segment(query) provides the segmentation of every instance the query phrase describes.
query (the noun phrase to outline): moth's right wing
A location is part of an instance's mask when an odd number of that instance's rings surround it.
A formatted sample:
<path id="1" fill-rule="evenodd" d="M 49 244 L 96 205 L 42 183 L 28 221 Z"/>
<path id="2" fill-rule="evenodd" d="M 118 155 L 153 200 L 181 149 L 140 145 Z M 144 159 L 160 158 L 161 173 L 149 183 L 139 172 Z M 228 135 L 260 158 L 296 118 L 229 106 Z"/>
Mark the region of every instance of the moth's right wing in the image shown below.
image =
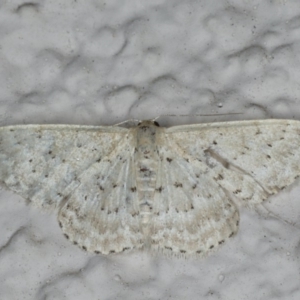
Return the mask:
<path id="1" fill-rule="evenodd" d="M 300 122 L 292 120 L 282 120 L 273 119 L 269 120 L 262 120 L 242 121 L 189 125 L 170 127 L 165 131 L 169 141 L 187 155 L 201 161 L 207 165 L 213 175 L 212 177 L 218 184 L 231 193 L 244 204 L 248 206 L 252 206 L 260 203 L 270 195 L 275 194 L 290 184 L 300 176 Z"/>
<path id="2" fill-rule="evenodd" d="M 160 165 L 161 174 L 159 176 L 153 207 L 154 212 L 152 223 L 152 244 L 154 249 L 166 252 L 185 255 L 196 253 L 202 255 L 209 252 L 237 231 L 238 223 L 238 213 L 230 198 L 235 198 L 245 205 L 253 206 L 267 199 L 270 194 L 274 194 L 290 184 L 300 176 L 300 122 L 291 120 L 255 120 L 253 121 L 244 121 L 177 126 L 162 130 L 157 142 L 161 160 Z"/>
<path id="3" fill-rule="evenodd" d="M 213 178 L 214 174 L 204 162 L 190 156 L 183 151 L 180 146 L 173 142 L 163 130 L 157 140 L 157 147 L 159 154 L 159 163 L 157 175 L 156 189 L 153 204 L 153 212 L 150 223 L 149 221 L 151 245 L 152 250 L 175 256 L 192 256 L 194 255 L 202 257 L 215 250 L 230 238 L 235 235 L 238 230 L 239 220 L 239 213 L 236 206 L 231 200 L 228 194 Z"/>

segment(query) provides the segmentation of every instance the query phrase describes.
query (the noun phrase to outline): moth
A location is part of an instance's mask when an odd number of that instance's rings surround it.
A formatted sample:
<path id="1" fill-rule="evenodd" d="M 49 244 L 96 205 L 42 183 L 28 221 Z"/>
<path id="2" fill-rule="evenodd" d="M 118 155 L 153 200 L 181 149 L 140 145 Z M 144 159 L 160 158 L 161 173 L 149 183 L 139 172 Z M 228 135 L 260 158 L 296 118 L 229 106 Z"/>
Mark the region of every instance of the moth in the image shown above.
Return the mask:
<path id="1" fill-rule="evenodd" d="M 87 251 L 104 254 L 117 253 L 138 249 L 143 249 L 178 256 L 204 256 L 213 251 L 237 233 L 239 224 L 239 213 L 236 202 L 250 207 L 260 203 L 290 184 L 300 175 L 300 122 L 291 120 L 275 120 L 242 121 L 186 125 L 167 128 L 158 126 L 155 121 L 143 121 L 135 127 L 127 128 L 115 126 L 39 125 L 8 126 L 0 128 L 0 180 L 8 188 L 39 207 L 56 211 L 59 224 L 65 236 L 72 242 Z"/>

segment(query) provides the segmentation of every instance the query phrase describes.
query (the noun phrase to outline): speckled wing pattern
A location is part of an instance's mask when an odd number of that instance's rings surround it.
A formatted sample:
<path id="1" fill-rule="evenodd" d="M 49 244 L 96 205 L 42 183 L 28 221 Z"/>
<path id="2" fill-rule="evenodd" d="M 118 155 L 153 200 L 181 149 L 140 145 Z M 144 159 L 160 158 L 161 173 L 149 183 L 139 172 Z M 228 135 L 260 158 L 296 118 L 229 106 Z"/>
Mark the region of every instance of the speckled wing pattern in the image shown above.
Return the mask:
<path id="1" fill-rule="evenodd" d="M 133 249 L 147 249 L 152 251 L 181 256 L 195 255 L 204 256 L 216 249 L 238 231 L 239 215 L 234 199 L 250 207 L 261 202 L 290 184 L 300 175 L 300 122 L 288 120 L 263 120 L 230 122 L 177 126 L 169 128 L 157 127 L 153 121 L 145 121 L 136 127 L 128 129 L 113 126 L 105 127 L 60 125 L 35 125 L 0 127 L 0 179 L 8 188 L 42 208 L 58 209 L 58 222 L 66 237 L 75 244 L 88 251 L 105 254 L 122 252 Z"/>
<path id="2" fill-rule="evenodd" d="M 0 181 L 4 183 L 7 187 L 29 201 L 42 208 L 54 208 L 80 184 L 79 176 L 98 160 L 114 149 L 119 142 L 126 134 L 126 129 L 115 127 L 74 126 L 68 125 L 20 125 L 18 126 L 9 126 L 0 128 Z"/>
<path id="3" fill-rule="evenodd" d="M 156 193 L 154 198 L 153 217 L 151 224 L 152 234 L 152 247 L 163 252 L 187 255 L 196 254 L 203 256 L 214 250 L 237 232 L 239 223 L 239 216 L 237 208 L 231 199 L 235 198 L 243 204 L 250 207 L 263 201 L 269 196 L 276 193 L 293 182 L 300 174 L 300 122 L 287 120 L 262 120 L 256 121 L 228 122 L 178 126 L 165 129 L 157 140 L 158 147 L 160 154 L 160 165 L 157 177 Z"/>
<path id="4" fill-rule="evenodd" d="M 59 223 L 66 237 L 74 243 L 79 245 L 82 249 L 105 254 L 127 250 L 140 247 L 142 238 L 139 229 L 138 209 L 136 195 L 131 190 L 135 183 L 133 168 L 133 136 L 128 136 L 128 129 L 117 127 L 74 126 L 62 125 L 26 125 L 22 126 L 11 126 L 0 128 L 0 179 L 7 187 L 39 207 L 47 209 L 59 208 L 58 218 Z"/>
<path id="5" fill-rule="evenodd" d="M 291 120 L 278 120 L 266 120 L 216 123 L 197 125 L 180 126 L 167 129 L 168 137 L 174 143 L 180 146 L 181 150 L 189 156 L 201 161 L 205 163 L 213 173 L 213 179 L 217 182 L 219 186 L 234 194 L 245 204 L 249 206 L 260 203 L 269 196 L 278 192 L 285 187 L 291 184 L 300 174 L 300 122 Z"/>
<path id="6" fill-rule="evenodd" d="M 166 134 L 164 142 L 160 149 L 160 165 L 158 169 L 156 192 L 154 197 L 153 214 L 150 224 L 152 241 L 152 249 L 168 254 L 174 254 L 177 256 L 186 256 L 193 255 L 204 256 L 208 253 L 214 250 L 237 232 L 239 221 L 239 214 L 235 205 L 231 200 L 224 189 L 220 187 L 213 177 L 215 174 L 205 163 L 189 155 L 182 151 L 181 146 L 176 144 L 176 140 Z M 204 154 L 199 151 L 196 157 L 203 158 Z"/>
<path id="7" fill-rule="evenodd" d="M 117 253 L 142 248 L 144 237 L 140 227 L 139 204 L 136 191 L 136 179 L 134 165 L 134 143 L 133 139 L 134 135 L 128 135 L 123 138 L 115 149 L 93 165 L 80 176 L 80 184 L 76 190 L 62 203 L 58 217 L 59 223 L 66 237 L 84 250 L 98 254 L 104 254 Z"/>

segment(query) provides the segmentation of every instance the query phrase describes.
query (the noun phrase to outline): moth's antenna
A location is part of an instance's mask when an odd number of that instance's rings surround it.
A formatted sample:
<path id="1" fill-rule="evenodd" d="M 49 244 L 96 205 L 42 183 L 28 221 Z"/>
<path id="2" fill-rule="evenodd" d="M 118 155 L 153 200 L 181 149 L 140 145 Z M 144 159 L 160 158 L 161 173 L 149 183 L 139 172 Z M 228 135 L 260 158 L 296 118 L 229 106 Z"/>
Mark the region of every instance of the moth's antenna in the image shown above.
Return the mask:
<path id="1" fill-rule="evenodd" d="M 154 117 L 156 118 L 154 118 L 150 120 L 154 122 L 158 119 L 162 117 L 182 117 L 199 116 L 216 116 L 229 115 L 233 115 L 244 114 L 242 113 L 223 113 L 221 114 L 186 114 L 182 115 L 170 114 L 165 114 Z M 138 119 L 129 119 L 113 125 L 114 126 L 118 126 L 127 123 L 134 122 L 138 123 L 142 121 Z"/>
<path id="2" fill-rule="evenodd" d="M 218 114 L 220 113 L 212 114 L 190 114 L 178 115 L 172 114 L 160 115 L 163 116 L 174 116 L 179 117 L 177 116 L 181 117 L 194 116 L 216 116 L 229 115 L 233 115 L 244 114 L 239 112 L 237 113 L 226 113 Z"/>
<path id="3" fill-rule="evenodd" d="M 159 116 L 158 116 L 153 119 L 150 120 L 154 122 L 156 121 L 156 120 L 162 116 L 165 116 L 163 115 Z"/>
<path id="4" fill-rule="evenodd" d="M 224 113 L 218 114 L 220 113 L 214 114 L 185 114 L 181 115 L 171 114 L 165 114 L 158 116 L 153 119 L 152 120 L 152 121 L 156 121 L 158 118 L 163 117 L 183 117 L 200 116 L 216 116 L 231 115 L 235 115 L 244 114 L 240 112 L 236 113 Z"/>
<path id="5" fill-rule="evenodd" d="M 137 119 L 129 119 L 124 121 L 123 121 L 119 123 L 113 125 L 113 126 L 117 126 L 127 123 L 133 122 L 134 124 L 134 122 L 138 123 L 141 121 Z"/>

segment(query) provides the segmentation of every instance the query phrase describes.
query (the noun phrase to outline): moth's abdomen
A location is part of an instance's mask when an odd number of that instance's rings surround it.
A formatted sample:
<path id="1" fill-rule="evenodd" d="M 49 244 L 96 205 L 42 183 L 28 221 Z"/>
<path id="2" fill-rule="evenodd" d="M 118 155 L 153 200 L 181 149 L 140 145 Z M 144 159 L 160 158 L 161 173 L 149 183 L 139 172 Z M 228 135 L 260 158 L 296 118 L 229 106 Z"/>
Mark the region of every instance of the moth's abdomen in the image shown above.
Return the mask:
<path id="1" fill-rule="evenodd" d="M 157 128 L 156 126 L 149 122 L 143 122 L 137 129 L 137 146 L 135 154 L 135 158 L 137 179 L 137 190 L 140 208 L 141 222 L 146 225 L 149 221 L 150 216 L 152 212 L 152 208 L 155 189 L 158 163 L 158 156 L 156 150 L 156 145 L 155 141 Z"/>

